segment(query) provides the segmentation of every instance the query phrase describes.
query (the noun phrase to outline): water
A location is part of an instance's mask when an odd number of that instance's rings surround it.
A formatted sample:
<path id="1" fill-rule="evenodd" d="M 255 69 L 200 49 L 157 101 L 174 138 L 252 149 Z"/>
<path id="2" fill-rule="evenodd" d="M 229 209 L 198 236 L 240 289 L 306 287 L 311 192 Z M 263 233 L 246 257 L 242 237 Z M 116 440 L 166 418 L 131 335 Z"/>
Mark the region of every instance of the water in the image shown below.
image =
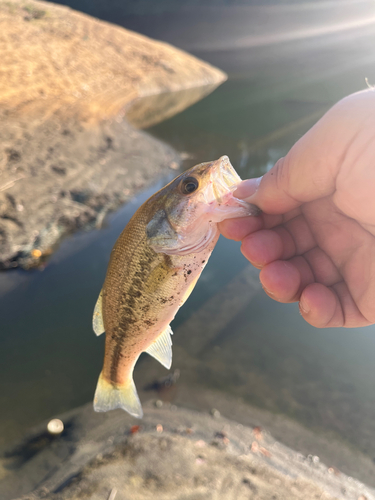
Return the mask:
<path id="1" fill-rule="evenodd" d="M 247 270 L 248 264 L 239 251 L 239 244 L 221 239 L 193 294 L 179 313 L 174 323 L 174 366 L 181 369 L 180 388 L 190 393 L 190 404 L 202 389 L 230 395 L 252 405 L 296 420 L 317 433 L 328 433 L 371 458 L 375 458 L 375 328 L 317 330 L 306 324 L 298 314 L 296 306 L 276 303 L 266 296 L 254 277 L 248 297 L 244 299 L 243 284 L 231 287 L 230 283 Z M 228 154 L 242 178 L 261 175 L 337 100 L 347 94 L 365 88 L 365 78 L 375 83 L 375 55 L 373 51 L 373 33 L 368 27 L 293 42 L 244 47 L 232 43 L 227 50 L 216 50 L 208 44 L 199 44 L 195 36 L 192 51 L 228 72 L 229 80 L 211 95 L 182 113 L 150 129 L 150 133 L 189 155 L 184 167 Z M 162 179 L 108 219 L 103 230 L 77 234 L 65 240 L 44 269 L 27 272 L 17 271 L 0 275 L 1 316 L 2 320 L 0 343 L 0 444 L 8 442 L 39 421 L 92 399 L 103 356 L 103 338 L 96 338 L 91 329 L 92 310 L 103 281 L 110 251 L 117 237 L 137 207 L 168 179 Z M 136 22 L 138 30 L 177 43 L 175 23 L 172 29 L 142 18 L 124 18 L 123 24 L 131 28 Z M 143 356 L 136 371 L 136 382 L 143 398 L 149 395 L 140 389 L 167 372 L 149 357 Z M 223 323 L 206 330 L 200 315 L 210 303 L 214 310 L 217 297 L 217 310 L 222 308 Z M 184 45 L 189 49 L 189 25 L 195 18 L 186 16 Z M 238 308 L 226 306 L 230 294 L 235 303 L 242 301 Z M 218 297 L 218 290 L 229 294 Z"/>

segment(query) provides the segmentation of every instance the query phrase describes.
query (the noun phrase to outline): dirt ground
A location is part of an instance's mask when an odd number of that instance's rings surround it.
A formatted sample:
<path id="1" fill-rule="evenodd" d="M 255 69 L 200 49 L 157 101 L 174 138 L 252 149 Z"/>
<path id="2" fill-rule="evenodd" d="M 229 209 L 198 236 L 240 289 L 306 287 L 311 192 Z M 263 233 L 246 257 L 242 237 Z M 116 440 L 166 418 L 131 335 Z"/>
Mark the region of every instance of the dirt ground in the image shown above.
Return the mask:
<path id="1" fill-rule="evenodd" d="M 226 79 L 223 72 L 171 46 L 50 3 L 18 0 L 0 1 L 0 268 L 32 267 L 49 254 L 64 234 L 89 225 L 99 225 L 106 212 L 115 209 L 137 191 L 165 173 L 179 167 L 179 156 L 170 148 L 133 128 L 124 117 L 128 107 L 133 122 L 139 127 L 154 123 L 188 106 Z M 147 104 L 142 104 L 142 97 L 162 95 L 161 99 L 148 99 Z"/>
<path id="2" fill-rule="evenodd" d="M 34 266 L 50 254 L 63 236 L 77 229 L 90 226 L 99 227 L 106 213 L 128 200 L 134 193 L 164 174 L 172 167 L 178 167 L 180 161 L 176 152 L 166 145 L 133 128 L 124 120 L 103 121 L 95 127 L 86 128 L 72 120 L 63 124 L 57 118 L 53 117 L 37 125 L 25 123 L 19 129 L 20 120 L 8 124 L 0 132 L 5 144 L 10 145 L 6 148 L 5 173 L 1 176 L 0 195 L 0 265 L 4 268 L 21 267 L 28 268 Z"/>

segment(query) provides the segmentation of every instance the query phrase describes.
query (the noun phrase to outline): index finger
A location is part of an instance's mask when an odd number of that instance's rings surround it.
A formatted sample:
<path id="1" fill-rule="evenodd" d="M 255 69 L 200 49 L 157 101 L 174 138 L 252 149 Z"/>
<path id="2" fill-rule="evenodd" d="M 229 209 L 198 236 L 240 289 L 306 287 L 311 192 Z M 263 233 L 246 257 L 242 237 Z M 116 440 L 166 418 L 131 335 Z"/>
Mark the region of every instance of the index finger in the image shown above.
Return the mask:
<path id="1" fill-rule="evenodd" d="M 237 241 L 241 241 L 248 235 L 262 229 L 270 229 L 281 224 L 283 222 L 288 219 L 288 214 L 282 215 L 274 215 L 262 214 L 256 217 L 252 216 L 239 218 L 227 219 L 219 223 L 218 224 L 219 232 L 225 237 Z"/>

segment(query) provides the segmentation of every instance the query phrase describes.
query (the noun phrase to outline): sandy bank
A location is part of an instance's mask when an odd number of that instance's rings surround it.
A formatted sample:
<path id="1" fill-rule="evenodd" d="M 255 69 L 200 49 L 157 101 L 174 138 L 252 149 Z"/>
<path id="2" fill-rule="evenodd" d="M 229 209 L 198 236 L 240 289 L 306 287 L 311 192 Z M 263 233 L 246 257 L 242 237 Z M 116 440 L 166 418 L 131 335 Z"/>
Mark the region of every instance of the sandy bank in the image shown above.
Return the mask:
<path id="1" fill-rule="evenodd" d="M 154 123 L 181 110 L 206 94 L 227 78 L 221 71 L 171 46 L 50 3 L 18 0 L 0 1 L 0 268 L 31 267 L 51 251 L 64 234 L 89 224 L 98 225 L 106 213 L 125 201 L 138 190 L 172 168 L 178 168 L 180 158 L 171 148 L 134 129 L 124 117 L 128 108 L 133 123 L 140 127 Z M 144 96 L 149 96 L 147 103 L 141 103 Z M 162 99 L 150 98 L 162 94 Z"/>
<path id="2" fill-rule="evenodd" d="M 321 463 L 317 457 L 298 454 L 275 440 L 261 428 L 250 428 L 225 419 L 218 414 L 210 415 L 172 406 L 157 408 L 151 401 L 145 408 L 145 418 L 139 422 L 119 411 L 95 415 L 90 404 L 61 416 L 65 424 L 65 431 L 59 438 L 51 438 L 45 430 L 45 424 L 36 429 L 20 443 L 11 449 L 1 460 L 3 478 L 0 485 L 3 499 L 7 500 L 23 494 L 23 500 L 45 498 L 52 500 L 101 499 L 114 495 L 117 500 L 142 500 L 157 498 L 161 500 L 214 499 L 265 499 L 291 500 L 334 499 L 373 500 L 375 491 Z"/>
<path id="3" fill-rule="evenodd" d="M 87 120 L 109 118 L 124 110 L 125 106 L 135 98 L 150 95 L 219 83 L 227 79 L 224 73 L 208 64 L 165 43 L 157 41 L 74 11 L 68 8 L 41 1 L 0 0 L 0 58 L 1 62 L 0 85 L 0 108 L 11 113 L 49 116 L 59 109 L 65 117 L 69 114 L 79 115 Z"/>

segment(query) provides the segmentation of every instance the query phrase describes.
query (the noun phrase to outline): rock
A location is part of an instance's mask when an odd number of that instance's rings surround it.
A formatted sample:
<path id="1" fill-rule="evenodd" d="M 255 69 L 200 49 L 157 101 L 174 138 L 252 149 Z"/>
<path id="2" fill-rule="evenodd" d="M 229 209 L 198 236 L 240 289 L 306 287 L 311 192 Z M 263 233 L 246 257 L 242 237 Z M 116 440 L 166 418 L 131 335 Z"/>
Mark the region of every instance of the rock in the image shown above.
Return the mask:
<path id="1" fill-rule="evenodd" d="M 46 2 L 30 0 L 26 3 L 22 0 L 0 0 L 0 55 L 1 63 L 0 84 L 0 108 L 12 114 L 47 117 L 59 110 L 63 116 L 79 116 L 90 122 L 104 118 L 110 118 L 124 111 L 125 106 L 136 98 L 208 85 L 218 85 L 227 78 L 223 72 L 196 58 L 163 42 L 159 42 L 61 6 Z"/>
<path id="2" fill-rule="evenodd" d="M 79 228 L 99 226 L 106 213 L 128 200 L 134 193 L 180 165 L 178 154 L 166 145 L 135 129 L 124 117 L 127 108 L 132 122 L 139 127 L 155 123 L 181 110 L 210 91 L 227 77 L 223 72 L 171 46 L 78 13 L 70 9 L 44 2 L 14 0 L 0 1 L 0 268 L 33 267 L 49 255 L 63 236 Z M 162 99 L 155 99 L 155 94 L 162 94 Z"/>

